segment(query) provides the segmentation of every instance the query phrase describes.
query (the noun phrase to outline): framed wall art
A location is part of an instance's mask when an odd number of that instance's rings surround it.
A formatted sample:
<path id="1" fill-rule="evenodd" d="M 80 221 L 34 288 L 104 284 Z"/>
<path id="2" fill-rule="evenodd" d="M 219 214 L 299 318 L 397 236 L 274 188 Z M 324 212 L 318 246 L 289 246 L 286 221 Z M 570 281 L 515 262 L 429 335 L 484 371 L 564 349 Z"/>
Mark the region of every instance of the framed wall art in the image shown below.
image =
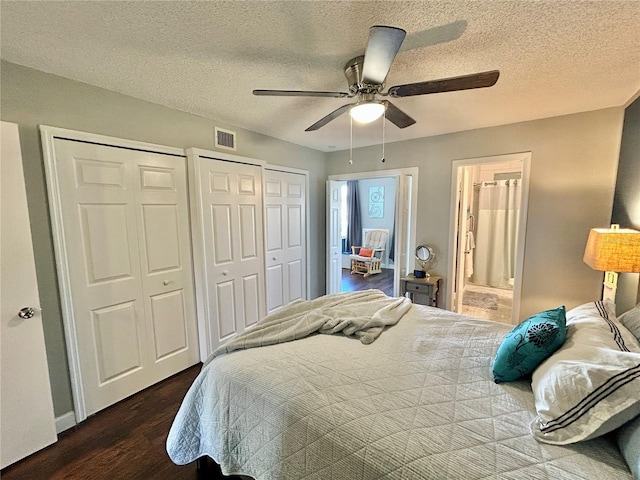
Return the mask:
<path id="1" fill-rule="evenodd" d="M 369 188 L 369 218 L 384 218 L 384 186 L 373 186 Z"/>

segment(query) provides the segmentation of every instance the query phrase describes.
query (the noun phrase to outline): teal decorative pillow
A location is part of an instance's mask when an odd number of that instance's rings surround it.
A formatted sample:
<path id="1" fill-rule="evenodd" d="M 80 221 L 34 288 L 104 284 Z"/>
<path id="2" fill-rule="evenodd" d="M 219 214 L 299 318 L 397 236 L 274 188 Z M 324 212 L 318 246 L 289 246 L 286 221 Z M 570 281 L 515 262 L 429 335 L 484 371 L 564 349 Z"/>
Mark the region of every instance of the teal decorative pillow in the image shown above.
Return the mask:
<path id="1" fill-rule="evenodd" d="M 537 366 L 559 348 L 564 342 L 566 338 L 566 313 L 564 305 L 555 309 L 544 311 L 532 316 L 515 327 L 505 338 L 498 349 L 493 365 L 493 372 L 495 383 L 513 381 L 531 373 Z"/>

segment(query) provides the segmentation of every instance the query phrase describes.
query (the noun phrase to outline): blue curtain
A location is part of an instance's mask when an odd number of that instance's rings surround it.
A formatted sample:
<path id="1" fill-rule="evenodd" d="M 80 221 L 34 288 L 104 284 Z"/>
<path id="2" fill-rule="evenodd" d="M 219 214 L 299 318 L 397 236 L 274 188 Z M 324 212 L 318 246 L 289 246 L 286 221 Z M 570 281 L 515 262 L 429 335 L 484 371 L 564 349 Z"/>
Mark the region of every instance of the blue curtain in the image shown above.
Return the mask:
<path id="1" fill-rule="evenodd" d="M 347 250 L 351 252 L 351 246 L 362 246 L 362 232 L 360 206 L 358 195 L 358 181 L 347 181 L 347 211 L 348 219 L 347 242 Z"/>

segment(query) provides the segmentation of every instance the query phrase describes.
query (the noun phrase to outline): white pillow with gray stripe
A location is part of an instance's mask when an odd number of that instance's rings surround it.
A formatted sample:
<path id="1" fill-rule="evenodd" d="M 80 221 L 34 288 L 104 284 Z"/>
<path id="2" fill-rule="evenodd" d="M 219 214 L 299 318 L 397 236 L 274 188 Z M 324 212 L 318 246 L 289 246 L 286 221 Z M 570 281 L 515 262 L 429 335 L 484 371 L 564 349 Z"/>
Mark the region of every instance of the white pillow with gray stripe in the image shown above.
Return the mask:
<path id="1" fill-rule="evenodd" d="M 636 338 L 640 340 L 640 304 L 635 306 L 635 307 L 619 316 L 618 319 L 627 329 L 633 333 Z"/>
<path id="2" fill-rule="evenodd" d="M 541 442 L 555 444 L 568 444 L 597 437 L 613 430 L 640 414 L 640 342 L 615 317 L 615 307 L 612 303 L 594 302 L 574 308 L 566 313 L 567 337 L 565 343 L 533 372 L 532 380 L 537 416 L 531 424 L 532 433 Z"/>

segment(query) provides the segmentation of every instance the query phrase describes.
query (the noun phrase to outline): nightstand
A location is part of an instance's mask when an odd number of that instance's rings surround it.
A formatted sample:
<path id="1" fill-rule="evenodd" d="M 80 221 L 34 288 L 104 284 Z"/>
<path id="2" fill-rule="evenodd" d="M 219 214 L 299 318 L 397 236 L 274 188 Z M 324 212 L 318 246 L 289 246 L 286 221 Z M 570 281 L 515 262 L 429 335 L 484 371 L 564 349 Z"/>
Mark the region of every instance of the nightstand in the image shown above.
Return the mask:
<path id="1" fill-rule="evenodd" d="M 400 292 L 402 296 L 408 296 L 411 300 L 414 303 L 436 307 L 438 307 L 440 291 L 441 289 L 442 277 L 432 275 L 427 278 L 416 278 L 412 275 L 400 278 Z"/>

